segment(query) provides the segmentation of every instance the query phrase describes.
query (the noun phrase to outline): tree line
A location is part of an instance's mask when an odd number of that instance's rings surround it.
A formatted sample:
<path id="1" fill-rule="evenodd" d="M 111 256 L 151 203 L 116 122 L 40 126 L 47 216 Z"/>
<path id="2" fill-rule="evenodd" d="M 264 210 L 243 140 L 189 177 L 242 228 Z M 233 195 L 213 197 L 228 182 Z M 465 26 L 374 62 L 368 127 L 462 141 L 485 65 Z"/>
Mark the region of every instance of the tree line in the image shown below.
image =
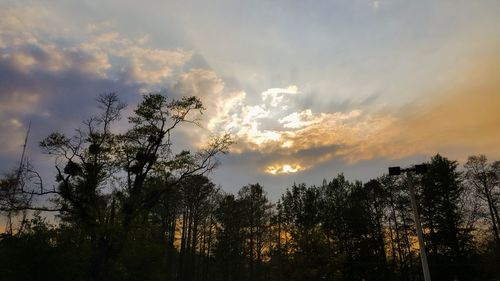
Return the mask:
<path id="1" fill-rule="evenodd" d="M 341 280 L 423 280 L 406 176 L 393 177 L 384 175 L 366 182 L 348 181 L 341 173 L 317 186 L 309 186 L 303 183 L 291 185 L 276 203 L 269 200 L 263 186 L 257 183 L 244 186 L 235 194 L 225 192 L 208 178 L 206 174 L 217 168 L 219 155 L 227 152 L 232 141 L 229 135 L 213 137 L 206 147 L 194 152 L 188 150 L 174 151 L 171 137 L 180 125 L 198 122 L 198 114 L 204 110 L 202 103 L 195 96 L 171 100 L 160 94 L 145 94 L 129 119 L 129 127 L 119 130 L 115 128 L 125 106 L 115 94 L 103 94 L 97 99 L 99 113 L 85 121 L 72 137 L 53 132 L 40 142 L 41 149 L 55 160 L 56 186 L 47 189 L 37 171 L 23 159 L 19 168 L 4 176 L 0 182 L 0 210 L 7 223 L 4 233 L 0 237 L 0 275 L 3 280 L 148 280 L 196 281 Z M 414 177 L 419 208 L 431 273 L 433 280 L 498 280 L 500 273 L 499 203 L 500 199 L 500 161 L 490 162 L 484 155 L 470 156 L 462 169 L 457 162 L 437 154 L 428 161 L 429 169 L 425 174 Z M 57 223 L 50 219 L 50 214 L 55 215 Z"/>

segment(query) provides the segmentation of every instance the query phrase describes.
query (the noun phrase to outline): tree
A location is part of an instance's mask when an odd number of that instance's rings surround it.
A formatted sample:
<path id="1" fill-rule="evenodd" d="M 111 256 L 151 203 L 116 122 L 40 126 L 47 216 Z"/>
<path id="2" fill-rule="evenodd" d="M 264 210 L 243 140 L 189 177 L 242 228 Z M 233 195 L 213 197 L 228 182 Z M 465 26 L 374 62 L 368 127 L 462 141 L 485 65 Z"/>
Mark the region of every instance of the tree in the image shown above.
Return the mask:
<path id="1" fill-rule="evenodd" d="M 389 279 L 389 272 L 387 258 L 385 236 L 385 231 L 384 216 L 388 201 L 387 202 L 388 193 L 380 183 L 378 180 L 372 180 L 363 185 L 362 196 L 366 210 L 366 214 L 368 217 L 369 230 L 368 231 L 373 237 L 369 244 L 371 245 L 373 253 L 373 259 L 375 263 L 379 263 L 377 272 L 372 273 L 379 275 L 381 279 L 385 280 Z"/>
<path id="2" fill-rule="evenodd" d="M 500 197 L 500 161 L 496 161 L 493 163 L 488 163 L 486 156 L 482 155 L 470 156 L 464 166 L 466 170 L 465 177 L 468 183 L 473 186 L 477 196 L 487 204 L 488 211 L 492 230 L 492 235 L 496 245 L 496 249 L 500 254 L 500 235 L 499 230 L 500 224 L 500 220 L 498 212 L 498 204 Z"/>
<path id="3" fill-rule="evenodd" d="M 95 280 L 106 278 L 105 273 L 110 266 L 108 262 L 114 251 L 111 239 L 115 216 L 115 201 L 107 189 L 106 183 L 117 169 L 115 156 L 117 136 L 111 130 L 112 124 L 118 120 L 125 105 L 120 102 L 116 94 L 101 94 L 98 99 L 100 114 L 84 121 L 85 128 L 76 130 L 76 135 L 70 138 L 60 133 L 52 133 L 39 143 L 45 153 L 56 156 L 56 167 L 57 173 L 56 180 L 59 184 L 56 199 L 61 209 L 61 216 L 63 221 L 77 226 L 83 239 L 89 238 L 92 251 L 92 266 Z"/>
<path id="4" fill-rule="evenodd" d="M 412 240 L 416 235 L 414 229 L 414 224 L 407 184 L 402 178 L 396 178 L 386 175 L 379 178 L 379 181 L 385 191 L 387 208 L 385 216 L 389 234 L 391 261 L 391 271 L 399 273 L 402 280 L 414 280 L 415 271 L 414 266 L 415 262 L 415 248 Z"/>
<path id="5" fill-rule="evenodd" d="M 267 198 L 262 186 L 258 183 L 242 187 L 238 193 L 239 199 L 242 205 L 243 233 L 245 239 L 244 250 L 246 251 L 249 264 L 249 280 L 251 281 L 263 279 L 263 265 L 264 251 L 266 246 L 265 239 L 269 237 L 268 232 L 270 228 L 271 209 L 272 207 Z"/>
<path id="6" fill-rule="evenodd" d="M 429 241 L 429 259 L 431 270 L 436 277 L 441 280 L 452 280 L 457 278 L 460 280 L 466 280 L 464 273 L 465 258 L 471 242 L 469 230 L 463 227 L 463 216 L 460 210 L 460 199 L 463 194 L 464 189 L 460 181 L 460 174 L 457 170 L 458 162 L 449 160 L 438 154 L 431 158 L 428 172 L 422 176 L 422 187 L 420 195 L 420 203 L 423 227 L 427 230 L 427 241 Z"/>
<path id="7" fill-rule="evenodd" d="M 197 270 L 196 257 L 201 254 L 197 250 L 200 246 L 199 236 L 200 229 L 203 224 L 205 218 L 209 216 L 208 212 L 211 208 L 212 199 L 215 195 L 217 191 L 214 184 L 206 177 L 201 175 L 197 175 L 189 178 L 182 182 L 181 187 L 183 205 L 182 218 L 181 241 L 180 251 L 178 280 L 185 280 L 190 281 L 197 277 Z"/>
<path id="8" fill-rule="evenodd" d="M 170 162 L 172 154 L 171 149 L 171 141 L 170 137 L 173 131 L 179 124 L 187 122 L 192 123 L 196 121 L 188 118 L 188 114 L 194 110 L 202 111 L 203 107 L 200 100 L 195 97 L 185 97 L 180 100 L 174 100 L 169 102 L 166 97 L 160 94 L 150 94 L 144 96 L 143 100 L 134 111 L 135 115 L 128 118 L 132 128 L 120 136 L 119 155 L 124 169 L 126 173 L 126 191 L 123 195 L 124 204 L 123 213 L 123 225 L 128 229 L 146 199 L 143 188 L 146 178 L 158 165 L 164 170 L 168 170 L 172 169 L 172 164 L 179 165 L 181 160 L 192 160 L 185 156 L 190 154 L 184 150 L 177 158 L 177 162 Z"/>
<path id="9" fill-rule="evenodd" d="M 39 173 L 35 171 L 29 162 L 26 153 L 27 144 L 31 126 L 30 122 L 27 132 L 23 147 L 20 161 L 17 169 L 0 178 L 0 216 L 3 212 L 6 217 L 6 225 L 5 229 L 7 234 L 12 235 L 17 235 L 22 234 L 27 223 L 28 210 L 38 210 L 45 209 L 33 205 L 33 200 L 35 196 L 51 194 L 53 192 L 44 190 L 42 178 Z M 21 212 L 21 218 L 16 228 L 14 221 Z"/>
<path id="10" fill-rule="evenodd" d="M 327 234 L 335 243 L 335 250 L 339 258 L 336 266 L 342 273 L 342 280 L 374 280 L 387 279 L 385 252 L 383 241 L 377 221 L 381 224 L 381 206 L 374 206 L 373 197 L 381 191 L 373 182 L 367 185 L 363 185 L 359 182 L 351 183 L 341 174 L 332 180 L 323 190 L 324 206 L 322 206 L 322 224 Z"/>
<path id="11" fill-rule="evenodd" d="M 335 255 L 334 249 L 327 238 L 328 236 L 322 227 L 322 215 L 329 208 L 324 205 L 321 197 L 320 190 L 315 187 L 308 187 L 304 184 L 295 184 L 283 194 L 278 207 L 280 214 L 282 228 L 284 233 L 285 243 L 282 252 L 289 256 L 284 258 L 280 261 L 287 264 L 282 265 L 283 272 L 281 274 L 285 280 L 319 280 L 331 277 L 333 273 L 332 265 L 333 261 L 332 254 Z"/>
<path id="12" fill-rule="evenodd" d="M 34 195 L 38 193 L 33 188 L 33 181 L 36 181 L 37 185 L 41 183 L 41 179 L 38 173 L 34 172 L 28 167 L 21 166 L 18 171 L 6 174 L 3 178 L 0 178 L 0 214 L 5 214 L 6 222 L 5 230 L 7 234 L 12 235 L 22 234 L 28 221 L 27 218 L 28 210 L 33 209 L 37 209 L 33 204 Z M 21 217 L 16 224 L 15 220 L 19 215 L 20 213 Z"/>
<path id="13" fill-rule="evenodd" d="M 193 154 L 186 150 L 174 155 L 170 137 L 176 127 L 182 123 L 196 123 L 196 119 L 189 116 L 190 112 L 203 109 L 201 102 L 196 97 L 185 97 L 178 100 L 168 101 L 165 96 L 158 94 L 145 95 L 129 120 L 132 127 L 122 134 L 114 134 L 111 129 L 112 123 L 118 120 L 125 105 L 120 102 L 116 94 L 105 94 L 98 98 L 100 114 L 85 121 L 83 129 L 78 129 L 76 135 L 70 138 L 60 133 L 52 133 L 39 144 L 45 152 L 56 157 L 57 182 L 59 183 L 56 200 L 59 206 L 63 220 L 79 229 L 83 240 L 89 239 L 92 251 L 92 266 L 95 280 L 109 279 L 111 275 L 119 276 L 125 274 L 117 259 L 128 243 L 134 241 L 134 227 L 147 220 L 154 209 L 171 190 L 170 186 L 176 186 L 192 177 L 210 172 L 218 165 L 216 157 L 221 153 L 226 153 L 231 141 L 229 134 L 213 138 L 206 147 Z M 164 184 L 156 184 L 146 185 L 148 180 L 159 177 L 165 178 Z"/>
<path id="14" fill-rule="evenodd" d="M 244 244 L 244 236 L 243 229 L 244 225 L 242 220 L 243 214 L 243 207 L 240 200 L 236 199 L 234 195 L 230 194 L 226 194 L 219 198 L 218 206 L 215 210 L 215 217 L 217 221 L 217 229 L 216 233 L 217 239 L 217 244 L 215 248 L 215 254 L 216 272 L 217 280 L 223 280 L 232 281 L 243 280 L 243 269 L 245 262 L 245 258 L 243 250 Z"/>

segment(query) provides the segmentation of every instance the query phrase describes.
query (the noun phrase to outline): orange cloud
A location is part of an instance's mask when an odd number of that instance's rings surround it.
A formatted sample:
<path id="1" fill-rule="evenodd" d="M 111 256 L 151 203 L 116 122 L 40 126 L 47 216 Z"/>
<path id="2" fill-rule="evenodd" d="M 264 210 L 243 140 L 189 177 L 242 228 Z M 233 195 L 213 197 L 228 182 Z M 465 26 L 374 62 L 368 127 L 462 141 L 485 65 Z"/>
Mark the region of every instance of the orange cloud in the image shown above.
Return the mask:
<path id="1" fill-rule="evenodd" d="M 421 110 L 400 117 L 392 126 L 381 132 L 379 139 L 374 141 L 379 154 L 392 157 L 400 157 L 417 153 L 429 153 L 444 152 L 461 157 L 471 153 L 484 153 L 494 157 L 500 157 L 500 58 L 491 57 L 485 60 L 480 60 L 477 64 L 470 67 L 456 83 L 444 90 L 441 98 L 429 100 Z M 382 148 L 383 145 L 390 148 Z"/>

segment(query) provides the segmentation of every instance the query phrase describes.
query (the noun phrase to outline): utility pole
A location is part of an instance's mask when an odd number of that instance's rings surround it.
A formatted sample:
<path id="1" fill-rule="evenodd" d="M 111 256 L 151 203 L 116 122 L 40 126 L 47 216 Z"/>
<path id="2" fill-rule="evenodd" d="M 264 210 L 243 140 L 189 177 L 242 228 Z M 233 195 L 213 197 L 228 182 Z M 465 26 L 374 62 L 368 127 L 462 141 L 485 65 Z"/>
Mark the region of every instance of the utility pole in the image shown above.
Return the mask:
<path id="1" fill-rule="evenodd" d="M 425 173 L 427 169 L 427 164 L 419 164 L 412 168 L 402 169 L 399 167 L 389 167 L 389 175 L 399 175 L 403 172 L 405 172 L 407 176 L 407 180 L 409 188 L 410 193 L 410 197 L 414 218 L 419 245 L 421 262 L 425 281 L 431 281 L 431 277 L 427 258 L 423 236 L 422 228 L 419 216 L 417 203 L 416 202 L 415 189 L 414 184 L 413 177 L 412 173 L 421 174 Z"/>
<path id="2" fill-rule="evenodd" d="M 23 146 L 21 157 L 19 164 L 18 170 L 16 172 L 16 178 L 15 185 L 13 188 L 11 196 L 14 198 L 19 190 L 23 192 L 23 185 L 21 182 L 22 175 L 25 168 L 25 157 L 27 145 L 28 140 L 31 127 L 31 122 L 30 120 L 28 127 L 26 135 Z M 6 228 L 6 233 L 10 234 L 11 236 L 13 233 L 13 224 L 12 217 L 14 212 L 15 215 L 15 211 L 9 210 L 7 214 L 7 220 L 5 230 Z"/>
<path id="3" fill-rule="evenodd" d="M 30 132 L 31 126 L 31 122 L 30 120 L 28 127 L 24 142 L 22 152 L 16 179 L 17 185 L 22 188 L 20 185 L 20 181 L 23 170 L 25 168 L 24 166 L 26 150 L 28 140 Z"/>

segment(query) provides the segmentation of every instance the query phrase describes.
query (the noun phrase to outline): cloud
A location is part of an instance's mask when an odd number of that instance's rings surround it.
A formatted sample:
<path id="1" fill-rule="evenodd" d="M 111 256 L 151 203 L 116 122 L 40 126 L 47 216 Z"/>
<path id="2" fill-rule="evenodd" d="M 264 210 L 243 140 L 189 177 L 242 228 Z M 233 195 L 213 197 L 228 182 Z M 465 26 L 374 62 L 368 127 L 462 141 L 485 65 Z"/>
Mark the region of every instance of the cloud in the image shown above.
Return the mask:
<path id="1" fill-rule="evenodd" d="M 15 91 L 3 92 L 0 98 L 0 112 L 4 113 L 17 113 L 26 112 L 31 110 L 39 103 L 40 97 L 38 94 L 30 92 L 24 92 L 19 90 Z"/>
<path id="2" fill-rule="evenodd" d="M 430 93 L 422 93 L 422 95 L 436 97 L 421 103 L 407 106 L 404 110 L 371 112 L 361 109 L 353 109 L 342 112 L 317 112 L 310 108 L 303 108 L 292 100 L 283 98 L 286 92 L 292 95 L 302 95 L 297 86 L 274 88 L 261 92 L 262 101 L 251 104 L 243 95 L 237 104 L 232 104 L 231 118 L 218 118 L 219 126 L 233 133 L 238 143 L 233 147 L 233 153 L 246 157 L 248 151 L 260 156 L 260 160 L 256 162 L 261 172 L 273 175 L 296 173 L 308 170 L 335 159 L 350 163 L 378 158 L 399 159 L 416 155 L 441 153 L 461 159 L 472 153 L 484 153 L 494 157 L 500 156 L 500 131 L 497 127 L 500 123 L 500 80 L 500 60 L 490 55 L 487 59 L 477 60 L 475 64 L 470 64 L 454 82 Z"/>
<path id="3" fill-rule="evenodd" d="M 362 114 L 361 110 L 354 110 L 350 112 L 345 114 L 340 112 L 332 113 L 322 113 L 316 116 L 312 112 L 310 108 L 301 112 L 294 112 L 287 116 L 278 120 L 278 122 L 282 124 L 284 128 L 295 129 L 299 129 L 305 127 L 309 127 L 315 124 L 322 123 L 336 123 L 343 120 L 348 120 L 359 116 Z"/>
<path id="4" fill-rule="evenodd" d="M 242 91 L 229 91 L 225 89 L 225 85 L 223 81 L 213 70 L 195 68 L 180 74 L 172 90 L 177 96 L 197 96 L 203 103 L 206 110 L 201 118 L 200 123 L 202 127 L 194 130 L 190 127 L 188 134 L 201 146 L 204 141 L 213 133 L 219 133 L 227 131 L 235 121 L 234 117 L 237 111 L 241 109 L 242 102 L 246 97 L 246 93 Z"/>
<path id="5" fill-rule="evenodd" d="M 20 151 L 22 142 L 23 142 L 25 132 L 24 132 L 24 127 L 22 123 L 17 119 L 14 118 L 6 119 L 1 118 L 0 121 L 0 130 L 4 136 L 9 136 L 7 137 L 0 137 L 0 155 L 7 154 L 17 153 Z"/>
<path id="6" fill-rule="evenodd" d="M 50 70 L 34 69 L 28 72 L 19 71 L 17 67 L 8 61 L 0 59 L 0 125 L 1 129 L 0 140 L 1 145 L 0 152 L 0 164 L 10 156 L 19 153 L 29 121 L 32 121 L 32 130 L 30 141 L 35 144 L 49 133 L 53 131 L 72 133 L 72 129 L 81 125 L 81 120 L 89 117 L 95 110 L 95 99 L 99 93 L 115 91 L 125 100 L 137 100 L 140 85 L 134 85 L 102 78 L 73 69 L 55 73 Z M 33 156 L 39 153 L 33 144 Z"/>
<path id="7" fill-rule="evenodd" d="M 113 29 L 111 24 L 94 22 L 69 24 L 62 14 L 36 4 L 32 6 L 0 7 L 0 129 L 4 132 L 0 137 L 0 154 L 11 153 L 20 147 L 28 119 L 34 120 L 33 132 L 38 137 L 55 129 L 73 128 L 94 109 L 96 93 L 117 91 L 125 100 L 135 102 L 140 98 L 135 93 L 164 88 L 172 96 L 193 95 L 199 96 L 207 109 L 202 120 L 202 128 L 190 128 L 183 131 L 189 144 L 202 145 L 206 137 L 214 133 L 232 132 L 237 142 L 231 149 L 242 163 L 250 154 L 260 172 L 276 175 L 285 174 L 299 174 L 330 161 L 356 162 L 380 157 L 397 158 L 418 154 L 452 151 L 458 154 L 473 151 L 499 156 L 499 92 L 500 62 L 495 55 L 479 60 L 475 66 L 465 70 L 454 85 L 428 92 L 430 88 L 411 85 L 428 78 L 431 68 L 412 68 L 398 62 L 420 56 L 396 55 L 394 60 L 412 74 L 404 79 L 395 79 L 390 74 L 379 78 L 380 68 L 387 69 L 386 65 L 368 61 L 370 66 L 377 66 L 374 74 L 358 68 L 345 68 L 346 62 L 333 56 L 335 63 L 341 62 L 340 70 L 318 67 L 318 61 L 296 61 L 298 73 L 310 73 L 303 79 L 280 79 L 267 74 L 284 72 L 270 58 L 265 66 L 273 70 L 266 74 L 264 68 L 250 71 L 240 62 L 234 62 L 234 73 L 257 73 L 259 77 L 267 77 L 276 84 L 268 85 L 263 78 L 247 87 L 231 85 L 230 79 L 224 79 L 215 70 L 192 67 L 195 53 L 188 49 L 169 49 L 156 47 L 147 33 L 132 37 Z M 370 99 L 357 103 L 360 97 L 379 97 L 380 103 L 388 102 L 399 105 L 409 96 L 395 94 L 400 89 L 397 81 L 410 81 L 409 92 L 418 92 L 429 102 L 407 107 L 404 113 L 395 108 L 369 108 Z M 365 65 L 365 58 L 387 58 L 380 51 L 361 56 L 355 55 L 354 63 Z M 363 81 L 364 75 L 356 75 L 358 70 L 388 86 L 388 91 L 369 80 L 361 86 L 353 81 Z M 441 51 L 430 56 L 424 51 L 425 57 L 437 62 L 443 60 Z M 448 64 L 443 64 L 442 73 L 450 73 Z M 309 48 L 289 53 L 295 57 Z M 239 54 L 249 54 L 238 48 L 230 48 Z M 337 52 L 344 58 L 350 58 L 348 54 Z M 373 1 L 373 7 L 378 8 L 379 1 Z M 339 77 L 330 83 L 329 76 Z M 214 63 L 224 61 L 215 56 Z M 313 68 L 319 68 L 322 73 L 314 72 Z"/>
<path id="8" fill-rule="evenodd" d="M 15 6 L 0 5 L 0 131 L 0 165 L 2 170 L 21 149 L 28 122 L 32 120 L 31 142 L 36 143 L 51 131 L 59 131 L 70 133 L 72 129 L 80 126 L 81 122 L 95 111 L 95 99 L 99 93 L 110 92 L 117 92 L 124 101 L 135 103 L 139 98 L 139 93 L 149 89 L 154 90 L 175 84 L 185 63 L 191 59 L 191 51 L 179 49 L 166 49 L 151 47 L 146 35 L 138 38 L 131 38 L 114 31 L 108 31 L 109 27 L 105 24 L 91 23 L 82 25 L 89 27 L 82 31 L 78 24 L 60 23 L 63 16 L 54 10 L 35 4 L 31 6 Z M 33 145 L 33 156 L 38 154 L 37 147 Z"/>
<path id="9" fill-rule="evenodd" d="M 437 98 L 428 101 L 409 113 L 402 114 L 396 123 L 382 131 L 379 139 L 374 141 L 372 147 L 379 154 L 391 157 L 402 157 L 418 153 L 424 153 L 433 154 L 438 152 L 445 153 L 458 158 L 465 158 L 467 153 L 482 153 L 494 157 L 500 157 L 500 132 L 499 128 L 500 120 L 500 82 L 498 78 L 500 74 L 500 58 L 493 53 L 485 58 L 478 59 L 461 72 L 455 83 L 442 90 L 440 95 L 429 93 Z"/>
<path id="10" fill-rule="evenodd" d="M 209 120 L 212 128 L 231 132 L 236 139 L 236 143 L 232 149 L 233 153 L 244 154 L 247 150 L 273 157 L 262 157 L 268 160 L 259 164 L 261 171 L 275 175 L 293 173 L 307 170 L 336 156 L 343 157 L 348 157 L 342 154 L 344 147 L 359 146 L 394 121 L 390 116 L 369 114 L 357 109 L 346 112 L 320 112 L 316 113 L 310 108 L 302 109 L 290 99 L 285 99 L 286 95 L 301 95 L 297 86 L 293 85 L 284 88 L 272 88 L 261 92 L 261 100 L 257 103 L 251 104 L 245 95 L 240 95 L 236 102 L 227 103 L 222 90 L 218 94 L 217 104 L 230 104 L 229 109 L 222 111 L 215 117 Z M 314 150 L 320 150 L 326 147 L 332 149 L 327 151 L 323 150 L 321 155 L 314 154 Z"/>
<path id="11" fill-rule="evenodd" d="M 280 174 L 286 174 L 295 173 L 303 170 L 303 166 L 302 168 L 299 164 L 279 164 L 275 165 L 272 165 L 267 167 L 265 172 L 273 175 Z"/>
<path id="12" fill-rule="evenodd" d="M 300 139 L 319 137 L 325 135 L 335 136 L 335 130 L 342 131 L 332 143 L 342 144 L 332 153 L 326 153 L 325 156 L 339 157 L 351 163 L 381 157 L 392 159 L 399 159 L 419 154 L 432 155 L 438 152 L 457 159 L 465 159 L 468 155 L 482 153 L 494 158 L 500 156 L 500 131 L 497 127 L 500 123 L 500 80 L 500 58 L 492 53 L 487 56 L 478 58 L 461 71 L 454 82 L 430 93 L 422 93 L 423 96 L 433 96 L 433 99 L 427 99 L 423 102 L 409 106 L 402 112 L 394 112 L 390 114 L 365 116 L 360 115 L 361 119 L 346 123 L 341 127 L 329 126 L 307 127 Z M 298 147 L 306 147 L 308 141 Z M 319 143 L 318 146 L 327 145 Z"/>
<path id="13" fill-rule="evenodd" d="M 295 112 L 278 120 L 279 123 L 283 124 L 284 128 L 290 128 L 294 129 L 301 128 L 307 126 L 309 126 L 315 123 L 319 122 L 319 120 L 318 119 L 314 119 L 312 115 L 312 110 L 308 109 L 301 112 Z"/>
<path id="14" fill-rule="evenodd" d="M 261 95 L 264 102 L 268 101 L 271 106 L 275 107 L 282 103 L 286 95 L 295 95 L 299 93 L 298 91 L 298 87 L 294 85 L 292 85 L 286 88 L 271 88 L 263 92 L 262 93 Z"/>
<path id="15" fill-rule="evenodd" d="M 76 70 L 101 77 L 115 80 L 119 79 L 131 83 L 147 84 L 151 86 L 166 83 L 178 69 L 191 59 L 192 52 L 180 49 L 168 49 L 154 48 L 146 45 L 149 41 L 147 34 L 135 39 L 129 38 L 115 31 L 100 30 L 105 24 L 87 23 L 87 32 L 82 33 L 81 28 L 76 25 L 66 25 L 61 30 L 61 23 L 56 19 L 61 18 L 55 11 L 36 5 L 32 7 L 7 6 L 0 10 L 0 59 L 8 61 L 20 71 L 28 72 L 37 69 L 54 72 L 62 72 L 72 70 Z"/>
<path id="16" fill-rule="evenodd" d="M 48 11 L 48 10 L 38 6 L 36 7 L 28 6 L 27 7 L 0 5 L 0 48 L 4 48 L 8 46 L 14 46 L 39 43 L 38 37 L 35 31 L 44 32 L 49 28 L 48 25 L 51 24 L 45 20 L 50 19 L 54 19 L 53 14 Z"/>
<path id="17" fill-rule="evenodd" d="M 174 69 L 182 66 L 191 59 L 192 52 L 179 49 L 172 50 L 153 48 L 143 45 L 148 41 L 146 37 L 142 37 L 136 40 L 131 40 L 122 36 L 116 32 L 110 32 L 97 35 L 88 42 L 82 43 L 77 47 L 89 53 L 99 54 L 103 57 L 108 57 L 118 65 L 114 69 L 126 75 L 129 82 L 140 83 L 151 85 L 157 85 L 163 83 L 174 74 Z"/>
<path id="18" fill-rule="evenodd" d="M 58 73 L 75 70 L 97 76 L 102 77 L 106 77 L 106 72 L 111 66 L 106 54 L 98 52 L 94 53 L 85 51 L 75 47 L 66 48 L 51 44 L 27 44 L 15 47 L 3 48 L 2 50 L 1 60 L 12 65 L 18 71 L 26 73 L 38 70 L 49 72 Z"/>

